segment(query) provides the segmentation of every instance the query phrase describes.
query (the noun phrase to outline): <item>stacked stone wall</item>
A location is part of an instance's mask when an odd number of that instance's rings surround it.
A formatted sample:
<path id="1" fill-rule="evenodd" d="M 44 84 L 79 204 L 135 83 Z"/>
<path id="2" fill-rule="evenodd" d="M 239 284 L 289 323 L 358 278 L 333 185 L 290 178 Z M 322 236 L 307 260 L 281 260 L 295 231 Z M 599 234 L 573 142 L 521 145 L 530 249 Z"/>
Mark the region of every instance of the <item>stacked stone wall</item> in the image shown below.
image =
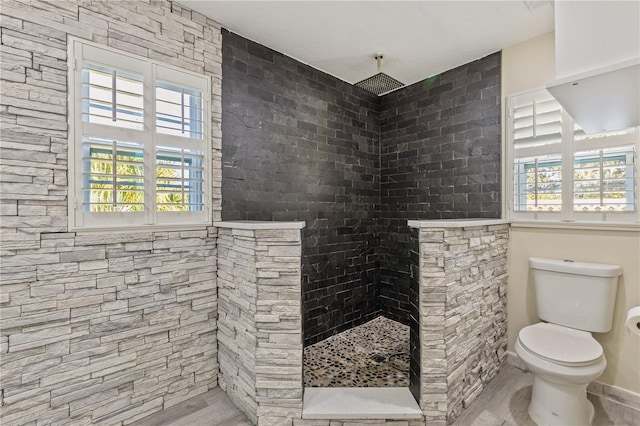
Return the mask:
<path id="1" fill-rule="evenodd" d="M 219 384 L 237 406 L 255 423 L 257 422 L 257 395 L 255 387 L 256 373 L 256 327 L 255 318 L 257 311 L 257 293 L 255 261 L 255 240 L 254 231 L 224 229 L 220 229 L 218 239 L 218 310 L 219 314 L 218 329 L 218 338 L 220 370 Z"/>
<path id="2" fill-rule="evenodd" d="M 212 154 L 214 219 L 220 219 L 220 170 L 221 38 L 219 25 L 205 17 L 170 1 L 77 1 L 3 0 L 0 10 L 1 126 L 0 241 L 1 245 L 0 310 L 1 424 L 6 425 L 36 424 L 126 424 L 216 387 L 218 370 L 216 332 L 217 303 L 216 286 L 216 228 L 102 233 L 68 232 L 67 185 L 68 180 L 67 41 L 70 35 L 210 76 L 212 83 Z"/>
<path id="3" fill-rule="evenodd" d="M 419 232 L 421 351 L 422 366 L 420 404 L 429 424 L 449 425 L 481 393 L 485 386 L 498 372 L 506 357 L 507 332 L 506 315 L 506 288 L 507 284 L 506 257 L 509 229 L 507 224 L 462 228 L 421 228 Z"/>
<path id="4" fill-rule="evenodd" d="M 219 331 L 220 385 L 225 390 L 235 404 L 244 411 L 253 422 L 262 425 L 291 425 L 293 419 L 301 417 L 303 389 L 302 376 L 301 271 L 301 233 L 299 229 L 234 229 L 220 228 L 218 241 Z"/>

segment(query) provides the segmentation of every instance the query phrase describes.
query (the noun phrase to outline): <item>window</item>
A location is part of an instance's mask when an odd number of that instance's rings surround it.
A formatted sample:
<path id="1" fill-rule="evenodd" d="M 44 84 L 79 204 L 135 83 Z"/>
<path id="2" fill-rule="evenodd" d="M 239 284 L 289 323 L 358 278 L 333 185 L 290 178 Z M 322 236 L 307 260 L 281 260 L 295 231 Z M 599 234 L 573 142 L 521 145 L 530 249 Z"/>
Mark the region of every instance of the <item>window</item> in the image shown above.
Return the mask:
<path id="1" fill-rule="evenodd" d="M 635 128 L 587 136 L 546 90 L 534 92 L 513 96 L 508 99 L 508 156 L 511 166 L 508 182 L 509 201 L 508 210 L 511 219 L 537 220 L 638 222 L 640 206 L 636 195 L 638 187 L 637 155 L 639 148 L 639 130 Z"/>
<path id="2" fill-rule="evenodd" d="M 144 58 L 72 38 L 69 45 L 70 71 L 70 114 L 69 167 L 70 171 L 69 208 L 71 229 L 126 228 L 185 225 L 206 225 L 210 223 L 211 211 L 209 104 L 209 81 L 206 77 L 167 66 Z"/>

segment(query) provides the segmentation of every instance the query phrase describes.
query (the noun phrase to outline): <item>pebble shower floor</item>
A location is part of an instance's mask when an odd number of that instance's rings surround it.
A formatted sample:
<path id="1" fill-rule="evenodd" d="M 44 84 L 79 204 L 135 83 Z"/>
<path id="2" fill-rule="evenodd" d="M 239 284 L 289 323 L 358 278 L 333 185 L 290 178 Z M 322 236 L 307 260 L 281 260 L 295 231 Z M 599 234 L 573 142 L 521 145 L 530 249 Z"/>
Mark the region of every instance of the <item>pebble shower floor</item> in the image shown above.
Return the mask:
<path id="1" fill-rule="evenodd" d="M 373 320 L 304 348 L 304 383 L 306 387 L 409 387 L 409 327 L 381 316 Z"/>

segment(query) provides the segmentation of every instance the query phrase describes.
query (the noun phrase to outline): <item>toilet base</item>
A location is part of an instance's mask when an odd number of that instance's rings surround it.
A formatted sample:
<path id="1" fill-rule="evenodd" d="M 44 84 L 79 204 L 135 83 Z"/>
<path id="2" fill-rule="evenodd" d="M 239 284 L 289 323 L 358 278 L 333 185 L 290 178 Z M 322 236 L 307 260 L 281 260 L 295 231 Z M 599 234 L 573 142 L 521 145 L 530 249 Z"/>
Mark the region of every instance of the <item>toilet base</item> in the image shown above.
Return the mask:
<path id="1" fill-rule="evenodd" d="M 529 415 L 534 422 L 540 426 L 566 426 L 575 425 L 583 426 L 592 424 L 595 410 L 592 404 L 587 398 L 586 389 L 588 384 L 562 384 L 550 381 L 543 377 L 538 375 L 534 375 L 534 380 L 531 399 L 528 410 Z"/>

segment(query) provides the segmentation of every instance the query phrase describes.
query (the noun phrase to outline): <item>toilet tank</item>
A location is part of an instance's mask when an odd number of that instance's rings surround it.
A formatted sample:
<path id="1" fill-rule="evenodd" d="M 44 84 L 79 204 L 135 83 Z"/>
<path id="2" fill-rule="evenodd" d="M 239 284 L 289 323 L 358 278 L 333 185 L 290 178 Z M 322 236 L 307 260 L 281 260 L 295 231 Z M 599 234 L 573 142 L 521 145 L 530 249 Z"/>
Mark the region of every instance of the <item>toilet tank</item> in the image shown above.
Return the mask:
<path id="1" fill-rule="evenodd" d="M 532 271 L 538 317 L 544 321 L 576 329 L 594 332 L 607 332 L 611 330 L 617 289 L 618 277 L 622 272 L 622 268 L 617 265 L 581 262 L 565 260 L 538 258 L 529 258 L 529 265 Z"/>

